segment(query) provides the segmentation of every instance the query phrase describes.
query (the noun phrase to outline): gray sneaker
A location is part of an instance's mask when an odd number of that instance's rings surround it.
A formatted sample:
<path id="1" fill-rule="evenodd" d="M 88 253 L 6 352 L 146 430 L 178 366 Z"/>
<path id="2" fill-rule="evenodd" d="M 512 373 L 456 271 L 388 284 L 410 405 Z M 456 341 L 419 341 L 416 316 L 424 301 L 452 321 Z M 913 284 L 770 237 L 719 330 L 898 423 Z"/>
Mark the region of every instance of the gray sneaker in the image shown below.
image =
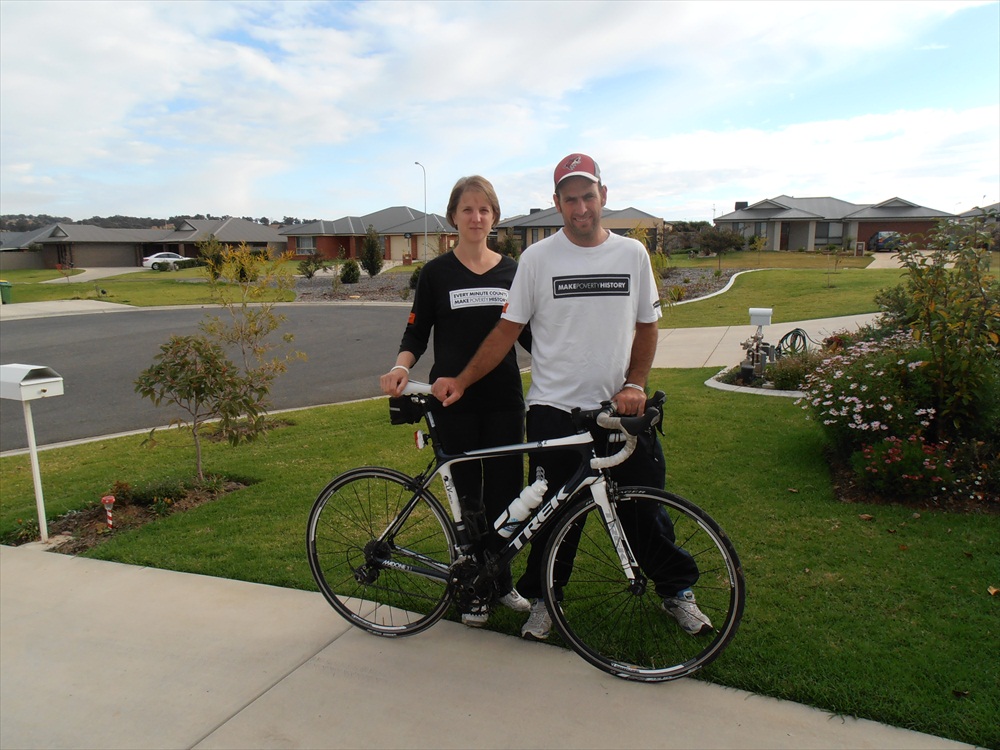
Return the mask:
<path id="1" fill-rule="evenodd" d="M 521 629 L 521 636 L 526 639 L 538 641 L 543 641 L 547 639 L 551 629 L 552 623 L 544 601 L 545 600 L 537 599 L 532 602 L 529 618 Z"/>
<path id="2" fill-rule="evenodd" d="M 713 627 L 709 618 L 701 611 L 697 605 L 695 596 L 691 589 L 685 589 L 673 597 L 663 597 L 662 604 L 664 610 L 675 618 L 685 632 L 694 635 L 711 632 Z"/>

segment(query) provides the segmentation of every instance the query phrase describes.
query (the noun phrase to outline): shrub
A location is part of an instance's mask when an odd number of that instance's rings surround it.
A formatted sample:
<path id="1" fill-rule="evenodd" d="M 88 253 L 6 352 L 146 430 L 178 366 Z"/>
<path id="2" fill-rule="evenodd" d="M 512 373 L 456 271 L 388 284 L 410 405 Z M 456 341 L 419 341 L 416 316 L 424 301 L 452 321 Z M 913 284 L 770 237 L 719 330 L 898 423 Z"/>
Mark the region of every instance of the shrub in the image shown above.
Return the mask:
<path id="1" fill-rule="evenodd" d="M 519 258 L 521 250 L 519 240 L 513 234 L 507 233 L 497 242 L 496 251 L 500 254 L 514 258 L 515 260 Z"/>
<path id="2" fill-rule="evenodd" d="M 360 267 L 357 261 L 353 259 L 349 259 L 343 264 L 340 275 L 340 282 L 347 284 L 357 284 L 360 280 Z"/>
<path id="3" fill-rule="evenodd" d="M 707 252 L 721 254 L 730 250 L 740 250 L 744 247 L 745 239 L 740 233 L 727 229 L 712 228 L 699 234 L 698 238 L 698 242 L 701 248 Z"/>
<path id="4" fill-rule="evenodd" d="M 807 375 L 819 365 L 822 359 L 822 354 L 818 351 L 804 351 L 799 353 L 784 355 L 773 364 L 768 367 L 767 374 L 776 389 L 781 390 L 802 390 Z"/>
<path id="5" fill-rule="evenodd" d="M 420 273 L 422 266 L 418 266 L 418 267 L 414 269 L 410 277 L 409 282 L 409 289 L 414 290 L 417 288 Z"/>
<path id="6" fill-rule="evenodd" d="M 992 237 L 983 218 L 975 221 L 939 224 L 920 245 L 911 240 L 904 242 L 897 255 L 907 272 L 906 291 L 911 302 L 907 308 L 914 337 L 926 345 L 936 407 L 940 414 L 937 438 L 942 439 L 974 434 L 981 423 L 980 394 L 1000 365 L 1000 281 L 989 272 Z"/>
<path id="7" fill-rule="evenodd" d="M 935 444 L 927 442 L 923 436 L 911 434 L 907 439 L 888 437 L 879 442 L 866 446 L 852 457 L 852 463 L 862 486 L 887 496 L 902 495 L 912 499 L 932 499 L 938 490 L 954 483 L 953 461 L 947 443 Z"/>
<path id="8" fill-rule="evenodd" d="M 816 369 L 806 375 L 805 384 L 808 397 L 805 407 L 821 420 L 837 449 L 845 457 L 873 442 L 872 435 L 880 439 L 888 436 L 918 434 L 929 427 L 935 411 L 929 404 L 930 384 L 926 381 L 924 364 L 911 337 L 901 332 L 880 342 L 861 341 L 823 359 Z"/>
<path id="9" fill-rule="evenodd" d="M 327 259 L 317 253 L 314 253 L 300 261 L 297 265 L 299 272 L 307 279 L 311 279 L 319 272 L 326 269 L 329 263 Z"/>
<path id="10" fill-rule="evenodd" d="M 373 279 L 381 270 L 383 265 L 383 250 L 379 235 L 376 231 L 373 225 L 369 225 L 365 236 L 362 242 L 360 257 L 360 264 Z"/>

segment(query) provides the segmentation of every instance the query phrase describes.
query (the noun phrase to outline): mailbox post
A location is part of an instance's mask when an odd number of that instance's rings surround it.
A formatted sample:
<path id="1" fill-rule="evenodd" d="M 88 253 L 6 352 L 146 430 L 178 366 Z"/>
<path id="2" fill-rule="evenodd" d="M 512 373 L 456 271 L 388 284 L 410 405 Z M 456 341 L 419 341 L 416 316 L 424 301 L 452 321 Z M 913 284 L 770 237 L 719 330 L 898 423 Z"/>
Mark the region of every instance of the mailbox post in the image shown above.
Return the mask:
<path id="1" fill-rule="evenodd" d="M 31 400 L 63 395 L 63 378 L 50 368 L 43 366 L 20 364 L 0 365 L 0 398 L 22 401 L 23 406 L 26 430 L 29 449 L 41 542 L 48 543 L 47 526 L 34 431 L 30 406 Z"/>

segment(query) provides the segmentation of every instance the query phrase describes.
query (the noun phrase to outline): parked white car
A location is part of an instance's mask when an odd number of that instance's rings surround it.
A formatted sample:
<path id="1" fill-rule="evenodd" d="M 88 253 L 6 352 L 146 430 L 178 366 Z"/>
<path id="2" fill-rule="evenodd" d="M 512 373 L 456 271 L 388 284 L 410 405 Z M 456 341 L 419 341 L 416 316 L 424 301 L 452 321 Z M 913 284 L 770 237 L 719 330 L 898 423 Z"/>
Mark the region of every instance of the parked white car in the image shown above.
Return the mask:
<path id="1" fill-rule="evenodd" d="M 142 266 L 146 268 L 150 268 L 158 270 L 176 270 L 176 261 L 186 260 L 185 256 L 180 255 L 172 252 L 160 252 L 143 258 Z"/>

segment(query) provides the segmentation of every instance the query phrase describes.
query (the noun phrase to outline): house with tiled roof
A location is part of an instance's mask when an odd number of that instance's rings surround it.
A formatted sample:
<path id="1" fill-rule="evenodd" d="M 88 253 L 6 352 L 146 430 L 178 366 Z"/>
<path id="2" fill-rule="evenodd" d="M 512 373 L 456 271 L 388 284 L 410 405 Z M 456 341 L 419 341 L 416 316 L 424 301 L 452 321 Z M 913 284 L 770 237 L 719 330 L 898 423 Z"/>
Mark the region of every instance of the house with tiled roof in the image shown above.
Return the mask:
<path id="1" fill-rule="evenodd" d="M 206 241 L 213 236 L 223 244 L 233 246 L 245 244 L 254 249 L 280 248 L 285 245 L 284 239 L 275 228 L 240 218 L 230 217 L 222 219 L 186 219 L 179 221 L 171 231 L 160 231 L 160 236 L 155 242 L 161 246 L 157 251 L 170 251 L 189 257 L 196 257 L 198 253 L 197 244 Z"/>
<path id="2" fill-rule="evenodd" d="M 719 229 L 730 229 L 748 238 L 757 236 L 766 238 L 768 250 L 799 250 L 812 251 L 830 246 L 849 246 L 863 249 L 877 232 L 896 232 L 900 234 L 923 234 L 932 229 L 938 221 L 954 217 L 950 213 L 918 205 L 898 197 L 875 204 L 857 204 L 830 197 L 797 198 L 785 195 L 751 204 L 738 201 L 734 211 L 714 219 Z"/>
<path id="3" fill-rule="evenodd" d="M 42 248 L 34 267 L 55 268 L 60 265 L 82 268 L 93 267 L 128 267 L 141 265 L 142 258 L 157 252 L 167 251 L 190 257 L 198 257 L 197 244 L 214 236 L 222 243 L 234 246 L 244 243 L 254 248 L 282 248 L 285 242 L 275 229 L 242 219 L 183 220 L 171 229 L 138 229 L 104 228 L 86 224 L 56 223 L 31 232 L 13 233 L 3 241 L 3 251 L 26 250 L 30 248 Z"/>
<path id="4" fill-rule="evenodd" d="M 564 225 L 563 217 L 554 206 L 544 209 L 532 209 L 528 214 L 514 217 L 500 222 L 497 227 L 498 237 L 502 238 L 506 235 L 514 236 L 518 241 L 522 250 L 534 243 L 559 231 Z M 624 235 L 638 227 L 646 228 L 647 232 L 646 241 L 647 247 L 656 247 L 665 230 L 666 225 L 663 219 L 631 207 L 618 210 L 604 208 L 601 220 L 602 226 L 615 234 Z"/>
<path id="5" fill-rule="evenodd" d="M 361 216 L 348 216 L 332 221 L 320 221 L 286 227 L 278 232 L 287 239 L 287 248 L 297 259 L 316 254 L 328 259 L 345 258 L 359 259 L 363 240 L 370 225 L 380 235 L 384 260 L 408 263 L 415 260 L 426 260 L 451 248 L 457 241 L 457 230 L 448 224 L 444 217 L 434 214 L 427 214 L 405 206 L 394 206 Z"/>

